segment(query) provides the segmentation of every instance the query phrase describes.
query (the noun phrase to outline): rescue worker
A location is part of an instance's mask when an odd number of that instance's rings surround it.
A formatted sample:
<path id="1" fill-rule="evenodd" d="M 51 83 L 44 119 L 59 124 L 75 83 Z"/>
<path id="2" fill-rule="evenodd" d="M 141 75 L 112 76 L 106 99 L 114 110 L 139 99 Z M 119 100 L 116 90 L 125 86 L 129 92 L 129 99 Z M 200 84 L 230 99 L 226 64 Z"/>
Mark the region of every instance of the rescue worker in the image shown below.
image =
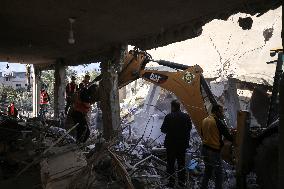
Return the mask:
<path id="1" fill-rule="evenodd" d="M 161 132 L 166 133 L 164 144 L 167 154 L 167 173 L 172 176 L 169 179 L 168 187 L 174 187 L 175 183 L 175 163 L 177 160 L 178 168 L 178 184 L 183 187 L 185 184 L 185 156 L 186 150 L 189 146 L 190 132 L 192 127 L 192 123 L 190 118 L 188 114 L 181 112 L 180 107 L 180 103 L 174 99 L 171 103 L 171 112 L 165 116 L 164 121 L 161 128 Z"/>
<path id="2" fill-rule="evenodd" d="M 43 88 L 41 89 L 40 98 L 40 116 L 41 118 L 45 118 L 45 114 L 47 111 L 47 107 L 50 100 L 50 98 L 45 88 Z"/>
<path id="3" fill-rule="evenodd" d="M 85 88 L 89 86 L 90 82 L 90 77 L 87 73 L 84 77 L 83 81 L 79 84 L 79 89 Z"/>
<path id="4" fill-rule="evenodd" d="M 78 85 L 75 83 L 76 79 L 76 77 L 74 76 L 71 77 L 71 82 L 66 85 L 66 99 L 65 114 L 67 115 L 69 109 L 72 104 L 72 101 L 75 93 L 78 89 Z"/>
<path id="5" fill-rule="evenodd" d="M 86 142 L 90 134 L 90 131 L 88 126 L 87 115 L 91 108 L 91 104 L 98 100 L 96 95 L 97 91 L 97 85 L 93 84 L 87 88 L 84 88 L 79 91 L 75 93 L 73 107 L 73 112 L 72 110 L 71 116 L 75 124 L 79 123 L 78 124 L 76 130 L 77 134 L 76 135 L 76 139 L 78 143 Z"/>
<path id="6" fill-rule="evenodd" d="M 215 174 L 215 189 L 222 189 L 223 176 L 222 169 L 222 162 L 220 152 L 223 145 L 222 135 L 228 140 L 232 142 L 233 138 L 228 129 L 224 121 L 224 116 L 223 107 L 217 104 L 212 106 L 211 115 L 210 115 L 202 121 L 201 132 L 202 144 L 203 142 L 202 149 L 202 155 L 204 159 L 205 166 L 205 170 L 203 179 L 201 185 L 201 189 L 208 189 L 208 180 L 212 177 L 213 171 Z"/>
<path id="7" fill-rule="evenodd" d="M 8 107 L 7 109 L 8 115 L 12 117 L 17 118 L 18 114 L 18 111 L 14 104 L 14 102 L 11 102 L 11 103 Z"/>

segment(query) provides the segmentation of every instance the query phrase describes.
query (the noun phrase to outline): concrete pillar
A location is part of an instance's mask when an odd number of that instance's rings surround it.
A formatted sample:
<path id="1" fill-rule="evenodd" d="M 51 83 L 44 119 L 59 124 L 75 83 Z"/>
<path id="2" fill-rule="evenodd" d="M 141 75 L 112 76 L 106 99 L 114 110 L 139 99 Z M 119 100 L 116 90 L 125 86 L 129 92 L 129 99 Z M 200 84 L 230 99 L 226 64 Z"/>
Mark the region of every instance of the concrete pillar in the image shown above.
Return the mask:
<path id="1" fill-rule="evenodd" d="M 126 86 L 125 86 L 120 89 L 119 90 L 119 101 L 122 102 L 126 97 Z"/>
<path id="2" fill-rule="evenodd" d="M 64 113 L 65 105 L 65 99 L 66 75 L 66 71 L 65 67 L 62 63 L 61 60 L 60 62 L 56 62 L 55 66 L 54 79 L 55 77 L 54 90 L 54 117 L 57 118 L 59 117 L 60 113 Z"/>
<path id="3" fill-rule="evenodd" d="M 33 90 L 32 88 L 33 96 L 33 117 L 37 117 L 39 112 L 40 107 L 39 106 L 40 101 L 40 97 L 41 81 L 40 83 L 41 72 L 39 68 L 35 65 L 33 65 L 34 70 L 33 73 Z"/>
<path id="4" fill-rule="evenodd" d="M 279 179 L 278 187 L 279 189 L 283 187 L 284 185 L 284 147 L 283 149 L 284 143 L 284 73 L 282 73 L 282 77 L 280 81 L 279 91 L 280 111 L 279 109 L 280 118 L 279 137 L 279 174 L 278 181 Z M 284 33 L 283 28 L 281 32 L 282 44 L 282 49 L 284 46 Z M 282 16 L 284 12 L 283 6 L 282 9 Z M 282 55 L 282 60 L 283 62 L 284 58 Z M 283 5 L 283 0 L 282 3 Z"/>
<path id="5" fill-rule="evenodd" d="M 224 93 L 225 100 L 224 104 L 226 109 L 229 117 L 229 126 L 236 128 L 237 124 L 237 113 L 240 109 L 240 105 L 238 96 L 237 91 L 236 84 L 236 80 L 231 78 L 228 79 L 226 90 L 225 88 Z"/>
<path id="6" fill-rule="evenodd" d="M 97 103 L 97 107 L 96 122 L 96 129 L 97 129 L 101 132 L 103 131 L 103 127 L 102 124 L 103 126 L 102 119 L 102 112 L 100 108 L 101 106 L 100 107 L 100 102 Z"/>
<path id="7" fill-rule="evenodd" d="M 279 134 L 279 185 L 278 187 L 279 189 L 283 187 L 284 185 L 284 148 L 284 73 L 282 73 L 282 78 L 280 81 L 279 91 L 280 97 L 280 107 L 279 105 L 280 111 L 280 117 Z"/>
<path id="8" fill-rule="evenodd" d="M 118 77 L 118 72 L 120 71 L 124 56 L 127 50 L 127 46 L 120 46 L 119 48 L 115 48 L 109 57 L 105 61 L 100 64 L 101 66 L 102 79 L 100 83 L 101 108 L 102 112 L 103 130 L 103 134 L 105 139 L 109 140 L 113 137 L 121 134 L 120 125 L 120 109 L 119 100 Z"/>

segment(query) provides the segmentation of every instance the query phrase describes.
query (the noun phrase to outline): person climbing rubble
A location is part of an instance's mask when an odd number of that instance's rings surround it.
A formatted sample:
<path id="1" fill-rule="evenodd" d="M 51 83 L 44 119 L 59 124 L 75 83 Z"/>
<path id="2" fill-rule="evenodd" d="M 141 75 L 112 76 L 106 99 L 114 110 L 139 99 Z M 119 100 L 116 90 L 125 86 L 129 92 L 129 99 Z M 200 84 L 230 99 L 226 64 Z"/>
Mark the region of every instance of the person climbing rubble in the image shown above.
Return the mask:
<path id="1" fill-rule="evenodd" d="M 7 107 L 7 111 L 8 115 L 12 117 L 17 118 L 18 114 L 18 111 L 16 107 L 15 106 L 14 102 L 10 102 L 12 103 Z"/>
<path id="2" fill-rule="evenodd" d="M 175 183 L 175 163 L 177 160 L 178 168 L 178 182 L 179 186 L 185 186 L 185 156 L 186 150 L 189 146 L 190 132 L 192 127 L 192 123 L 190 118 L 188 114 L 181 112 L 180 107 L 180 103 L 174 99 L 171 103 L 171 112 L 165 116 L 164 121 L 161 128 L 161 132 L 166 134 L 164 145 L 166 149 L 167 155 L 167 173 L 170 175 L 169 180 L 168 187 L 174 187 Z"/>
<path id="3" fill-rule="evenodd" d="M 207 189 L 209 180 L 212 176 L 213 171 L 215 175 L 215 189 L 222 189 L 223 176 L 221 154 L 220 156 L 221 149 L 224 144 L 222 139 L 222 135 L 228 140 L 232 142 L 233 138 L 229 131 L 224 121 L 224 111 L 222 106 L 217 104 L 212 106 L 211 114 L 203 120 L 201 128 L 202 150 L 202 154 L 204 161 L 205 166 L 205 170 L 201 185 L 201 189 Z"/>
<path id="4" fill-rule="evenodd" d="M 71 77 L 71 82 L 66 85 L 66 99 L 65 114 L 67 115 L 68 112 L 70 107 L 71 107 L 73 98 L 75 93 L 78 89 L 78 85 L 75 83 L 76 79 L 76 77 L 74 76 Z"/>
<path id="5" fill-rule="evenodd" d="M 41 118 L 45 118 L 46 117 L 45 115 L 47 111 L 47 107 L 50 100 L 50 98 L 48 94 L 46 89 L 44 87 L 41 89 L 40 98 L 40 110 L 39 115 Z"/>
<path id="6" fill-rule="evenodd" d="M 90 129 L 89 128 L 87 119 L 88 113 L 89 112 L 91 108 L 91 104 L 93 104 L 96 100 L 97 102 L 97 90 L 98 86 L 97 85 L 93 83 L 94 84 L 89 85 L 89 87 L 85 87 L 76 92 L 74 96 L 73 108 L 72 109 L 71 116 L 75 124 L 78 124 L 76 128 L 76 139 L 78 143 L 81 143 L 86 142 L 89 137 L 90 133 Z"/>

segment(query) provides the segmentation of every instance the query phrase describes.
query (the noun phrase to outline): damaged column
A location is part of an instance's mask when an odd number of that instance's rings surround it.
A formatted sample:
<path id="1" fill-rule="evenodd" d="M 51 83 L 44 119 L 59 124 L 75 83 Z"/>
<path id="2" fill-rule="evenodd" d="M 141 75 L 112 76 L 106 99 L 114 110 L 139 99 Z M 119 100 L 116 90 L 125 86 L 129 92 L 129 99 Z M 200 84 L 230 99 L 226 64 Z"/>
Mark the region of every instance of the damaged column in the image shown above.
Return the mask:
<path id="1" fill-rule="evenodd" d="M 33 117 L 37 117 L 39 112 L 40 95 L 41 84 L 40 82 L 41 72 L 39 68 L 35 65 L 33 65 L 34 70 L 33 73 L 33 90 L 32 88 L 33 96 Z"/>
<path id="2" fill-rule="evenodd" d="M 224 92 L 224 98 L 225 96 L 224 105 L 225 105 L 227 114 L 228 114 L 229 120 L 228 120 L 231 127 L 236 128 L 237 126 L 237 113 L 240 109 L 239 97 L 238 97 L 236 84 L 236 80 L 232 78 L 229 78 L 227 82 L 227 86 L 225 91 Z"/>
<path id="3" fill-rule="evenodd" d="M 107 57 L 105 61 L 101 63 L 101 67 L 102 79 L 100 83 L 101 108 L 102 112 L 103 126 L 103 130 L 104 138 L 108 140 L 113 137 L 121 134 L 120 125 L 120 111 L 119 98 L 118 77 L 118 73 L 120 70 L 127 48 L 126 46 L 122 46 L 114 49 L 109 57 Z"/>
<path id="4" fill-rule="evenodd" d="M 278 146 L 279 150 L 279 180 L 278 187 L 279 189 L 283 187 L 284 183 L 284 162 L 282 161 L 284 157 L 284 147 L 283 149 L 284 143 L 284 74 L 282 71 L 281 78 L 279 88 L 279 99 L 280 103 L 279 108 L 280 119 L 279 130 L 279 142 Z M 283 53 L 282 54 L 282 61 L 284 60 Z M 282 39 L 283 41 L 283 38 Z"/>
<path id="5" fill-rule="evenodd" d="M 54 76 L 55 80 L 54 87 L 54 117 L 58 118 L 60 114 L 60 113 L 64 113 L 65 103 L 65 89 L 66 83 L 65 85 L 66 75 L 66 69 L 62 61 L 57 61 L 55 65 L 55 69 Z"/>

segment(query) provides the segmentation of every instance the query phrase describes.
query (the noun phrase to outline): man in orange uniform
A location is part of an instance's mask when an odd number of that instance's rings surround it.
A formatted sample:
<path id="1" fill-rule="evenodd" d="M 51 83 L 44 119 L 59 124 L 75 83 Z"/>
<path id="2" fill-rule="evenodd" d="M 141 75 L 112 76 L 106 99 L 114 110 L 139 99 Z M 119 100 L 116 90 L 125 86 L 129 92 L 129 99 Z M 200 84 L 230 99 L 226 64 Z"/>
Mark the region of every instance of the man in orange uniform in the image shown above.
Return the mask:
<path id="1" fill-rule="evenodd" d="M 9 116 L 16 118 L 18 114 L 18 110 L 16 108 L 14 104 L 14 102 L 10 102 L 12 103 L 8 106 L 7 111 Z"/>
<path id="2" fill-rule="evenodd" d="M 50 100 L 50 98 L 46 90 L 43 88 L 42 90 L 41 88 L 40 101 L 40 117 L 45 118 L 45 114 L 47 111 L 47 107 Z"/>
<path id="3" fill-rule="evenodd" d="M 97 99 L 96 100 L 97 94 L 97 85 L 93 84 L 87 88 L 83 88 L 75 94 L 73 106 L 73 111 L 71 114 L 71 116 L 75 124 L 79 124 L 77 126 L 77 133 L 76 138 L 78 143 L 86 142 L 90 134 L 90 131 L 88 125 L 87 119 L 87 115 L 91 108 L 91 104 L 95 102 Z"/>

